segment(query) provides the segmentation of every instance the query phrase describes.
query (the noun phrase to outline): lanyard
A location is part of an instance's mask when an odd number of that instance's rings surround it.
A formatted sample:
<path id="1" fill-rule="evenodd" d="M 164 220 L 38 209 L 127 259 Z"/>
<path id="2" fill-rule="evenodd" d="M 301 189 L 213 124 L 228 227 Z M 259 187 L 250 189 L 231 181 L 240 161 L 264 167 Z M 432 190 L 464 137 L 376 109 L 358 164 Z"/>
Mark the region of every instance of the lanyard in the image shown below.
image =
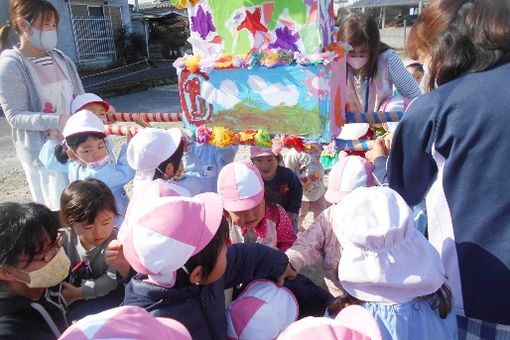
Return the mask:
<path id="1" fill-rule="evenodd" d="M 365 97 L 365 101 L 364 105 L 365 107 L 365 111 L 363 112 L 368 113 L 368 106 L 369 90 L 369 85 L 370 83 L 368 79 L 367 82 Z"/>

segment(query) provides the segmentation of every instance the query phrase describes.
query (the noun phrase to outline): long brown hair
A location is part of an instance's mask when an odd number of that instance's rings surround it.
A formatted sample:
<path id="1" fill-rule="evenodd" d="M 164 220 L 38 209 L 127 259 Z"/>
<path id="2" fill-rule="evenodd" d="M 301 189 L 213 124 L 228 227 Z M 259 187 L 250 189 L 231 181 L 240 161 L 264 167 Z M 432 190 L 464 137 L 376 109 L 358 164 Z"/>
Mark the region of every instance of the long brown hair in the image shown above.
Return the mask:
<path id="1" fill-rule="evenodd" d="M 7 24 L 7 25 L 0 27 L 0 52 L 4 50 L 12 47 L 12 43 L 10 40 L 10 34 L 11 28 L 10 24 Z"/>
<path id="2" fill-rule="evenodd" d="M 378 25 L 373 17 L 361 13 L 357 13 L 351 15 L 344 20 L 341 25 L 337 36 L 337 40 L 346 42 L 352 46 L 366 46 L 369 51 L 368 63 L 361 69 L 361 74 L 370 79 L 375 77 L 377 70 L 377 63 L 379 54 L 389 49 L 390 47 L 380 41 L 380 37 Z"/>
<path id="3" fill-rule="evenodd" d="M 500 63 L 510 61 L 510 26 L 508 22 L 510 15 L 510 5 L 508 1 L 494 0 L 436 0 L 426 7 L 410 31 L 407 49 L 407 53 L 411 58 L 430 57 L 428 90 L 457 78 L 467 73 L 483 71 Z"/>
<path id="4" fill-rule="evenodd" d="M 35 22 L 40 21 L 54 17 L 58 26 L 59 16 L 57 9 L 47 0 L 10 0 L 9 10 L 10 20 L 17 33 L 20 34 L 19 28 L 17 24 L 17 19 L 22 18 L 32 24 Z"/>

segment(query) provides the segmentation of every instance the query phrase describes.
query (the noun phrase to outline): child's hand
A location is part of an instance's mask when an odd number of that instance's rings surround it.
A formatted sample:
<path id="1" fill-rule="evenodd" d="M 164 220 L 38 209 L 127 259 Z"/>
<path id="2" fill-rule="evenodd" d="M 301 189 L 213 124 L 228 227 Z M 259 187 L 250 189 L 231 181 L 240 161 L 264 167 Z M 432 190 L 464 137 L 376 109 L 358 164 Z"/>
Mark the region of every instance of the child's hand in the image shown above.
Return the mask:
<path id="1" fill-rule="evenodd" d="M 373 164 L 376 158 L 383 156 L 388 155 L 388 150 L 386 147 L 385 142 L 383 137 L 378 137 L 372 144 L 372 146 L 370 150 L 365 153 L 365 157 L 369 162 Z"/>
<path id="2" fill-rule="evenodd" d="M 112 267 L 116 269 L 120 273 L 123 278 L 127 278 L 129 274 L 131 268 L 129 264 L 125 258 L 123 254 L 123 247 L 121 243 L 117 240 L 112 240 L 108 245 L 105 252 L 105 261 L 107 265 Z"/>
<path id="3" fill-rule="evenodd" d="M 63 284 L 62 295 L 67 305 L 69 305 L 78 300 L 84 299 L 83 298 L 83 293 L 81 287 L 76 287 L 66 282 L 61 283 Z"/>
<path id="4" fill-rule="evenodd" d="M 145 128 L 148 127 L 150 127 L 150 123 L 146 120 L 144 115 L 142 114 L 136 114 L 135 117 L 134 122 L 139 125 Z"/>
<path id="5" fill-rule="evenodd" d="M 128 144 L 130 142 L 133 137 L 134 136 L 132 132 L 128 129 L 126 136 Z"/>
<path id="6" fill-rule="evenodd" d="M 48 137 L 48 139 L 55 140 L 59 142 L 61 142 L 63 140 L 63 136 L 60 132 L 59 130 L 49 130 Z"/>
<path id="7" fill-rule="evenodd" d="M 297 275 L 298 274 L 294 271 L 289 263 L 287 266 L 285 271 L 281 276 L 277 278 L 277 284 L 279 287 L 283 286 L 285 278 L 286 279 L 294 279 Z"/>

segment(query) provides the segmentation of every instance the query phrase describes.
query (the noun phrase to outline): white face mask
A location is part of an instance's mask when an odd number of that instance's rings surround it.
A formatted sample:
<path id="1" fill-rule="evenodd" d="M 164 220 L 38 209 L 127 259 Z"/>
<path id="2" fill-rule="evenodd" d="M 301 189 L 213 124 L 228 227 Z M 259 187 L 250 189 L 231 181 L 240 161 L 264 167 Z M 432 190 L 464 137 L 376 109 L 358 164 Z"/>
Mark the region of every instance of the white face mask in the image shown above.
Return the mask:
<path id="1" fill-rule="evenodd" d="M 52 287 L 62 282 L 66 278 L 69 273 L 70 261 L 65 252 L 63 247 L 61 247 L 55 256 L 43 267 L 37 270 L 29 272 L 18 269 L 16 270 L 26 273 L 30 280 L 28 283 L 22 280 L 16 279 L 17 281 L 25 283 L 29 288 L 47 288 Z"/>
<path id="2" fill-rule="evenodd" d="M 102 167 L 108 163 L 110 158 L 109 154 L 106 155 L 106 156 L 101 159 L 97 161 L 91 162 L 86 162 L 80 159 L 80 161 L 81 161 L 86 164 L 87 167 L 93 169 L 97 169 Z"/>
<path id="3" fill-rule="evenodd" d="M 50 51 L 55 48 L 56 48 L 58 40 L 57 32 L 56 30 L 48 31 L 42 31 L 34 27 L 27 21 L 27 24 L 31 27 L 32 31 L 32 35 L 28 36 L 27 34 L 29 40 L 32 45 L 38 49 L 42 50 L 46 52 Z"/>
<path id="4" fill-rule="evenodd" d="M 365 66 L 368 61 L 368 58 L 364 57 L 347 57 L 347 62 L 353 69 L 358 70 Z"/>

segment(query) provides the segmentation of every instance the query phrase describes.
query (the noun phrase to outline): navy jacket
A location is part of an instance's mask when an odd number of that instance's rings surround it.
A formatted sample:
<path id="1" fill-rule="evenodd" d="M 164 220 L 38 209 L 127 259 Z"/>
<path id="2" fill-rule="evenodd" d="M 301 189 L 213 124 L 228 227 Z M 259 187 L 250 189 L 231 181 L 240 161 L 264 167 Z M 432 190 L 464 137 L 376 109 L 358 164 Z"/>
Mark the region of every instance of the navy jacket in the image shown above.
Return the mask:
<path id="1" fill-rule="evenodd" d="M 482 72 L 468 74 L 441 86 L 433 91 L 418 98 L 410 105 L 395 133 L 388 163 L 388 178 L 390 187 L 399 192 L 410 205 L 415 205 L 426 197 L 427 201 L 428 227 L 429 240 L 439 251 L 444 261 L 448 282 L 454 293 L 454 303 L 457 313 L 483 320 L 510 325 L 510 182 L 508 178 L 510 165 L 510 62 Z"/>
<path id="2" fill-rule="evenodd" d="M 180 321 L 188 330 L 194 339 L 226 339 L 226 333 L 225 302 L 224 289 L 233 287 L 257 278 L 277 278 L 284 272 L 288 263 L 288 257 L 280 251 L 258 244 L 236 244 L 228 247 L 227 256 L 227 265 L 225 274 L 221 279 L 212 284 L 203 286 L 190 286 L 175 288 L 164 288 L 142 281 L 146 276 L 138 275 L 131 280 L 126 289 L 124 304 L 143 307 L 157 317 L 167 317 Z"/>
<path id="3" fill-rule="evenodd" d="M 265 185 L 275 192 L 279 194 L 281 199 L 280 205 L 288 212 L 293 213 L 299 213 L 303 194 L 302 189 L 302 185 L 299 179 L 294 172 L 290 169 L 282 166 L 278 166 L 274 178 L 270 181 L 264 181 Z"/>

